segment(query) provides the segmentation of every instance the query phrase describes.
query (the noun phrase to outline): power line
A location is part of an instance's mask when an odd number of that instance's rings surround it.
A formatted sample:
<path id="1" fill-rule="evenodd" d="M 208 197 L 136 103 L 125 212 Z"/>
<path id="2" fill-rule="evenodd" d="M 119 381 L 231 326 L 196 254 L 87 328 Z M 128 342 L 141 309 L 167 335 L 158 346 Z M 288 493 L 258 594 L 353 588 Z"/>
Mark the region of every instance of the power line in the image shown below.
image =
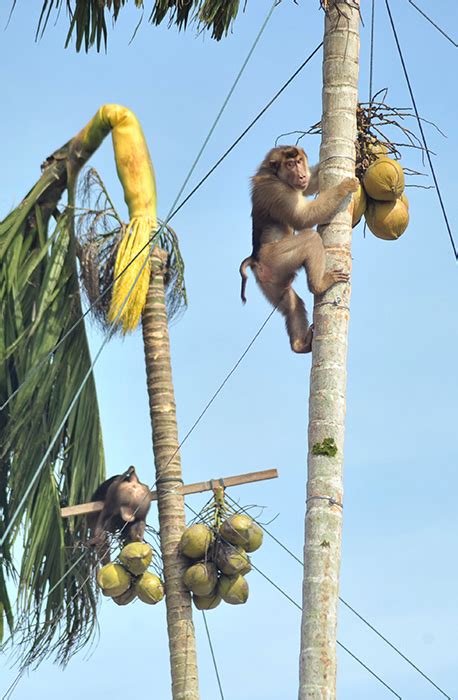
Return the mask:
<path id="1" fill-rule="evenodd" d="M 16 389 L 0 407 L 0 413 L 4 410 L 10 402 L 22 389 L 37 370 L 50 359 L 57 349 L 90 312 L 95 306 L 111 288 L 115 281 L 119 279 L 136 259 L 156 238 L 167 224 L 204 183 L 236 146 L 244 137 L 302 70 L 323 45 L 322 41 L 277 92 L 273 97 L 250 123 L 247 127 L 212 167 L 180 204 L 177 208 L 172 211 L 159 229 L 120 272 L 112 281 L 100 296 L 95 299 L 94 301 L 76 322 L 70 328 L 48 354 L 31 369 L 22 382 Z M 174 207 L 179 197 L 176 197 L 172 208 Z M 181 193 L 184 188 L 184 185 L 179 192 Z"/>
<path id="2" fill-rule="evenodd" d="M 216 676 L 221 698 L 221 700 L 224 700 L 224 695 L 221 682 L 213 647 L 208 626 L 204 610 L 202 610 L 202 614 L 206 631 L 211 654 Z"/>
<path id="3" fill-rule="evenodd" d="M 370 58 L 369 81 L 369 94 L 368 99 L 369 103 L 372 103 L 373 93 L 373 74 L 374 52 L 375 18 L 375 0 L 372 0 L 371 13 L 371 23 L 370 46 Z"/>
<path id="4" fill-rule="evenodd" d="M 130 296 L 148 261 L 146 258 L 136 276 L 113 322 L 111 329 L 107 334 L 94 358 L 91 362 L 89 368 L 79 386 L 70 404 L 54 434 L 47 448 L 43 457 L 35 471 L 20 501 L 6 526 L 3 534 L 0 540 L 0 548 L 2 547 L 9 533 L 41 472 L 54 445 L 61 433 L 89 378 L 93 374 L 93 369 L 101 354 L 111 337 L 114 326 L 118 320 Z"/>
<path id="5" fill-rule="evenodd" d="M 345 646 L 340 641 L 336 640 L 337 645 L 343 649 L 391 692 L 396 697 L 400 700 L 402 700 L 401 696 L 398 694 L 386 683 L 369 667 L 363 662 Z M 298 603 L 266 574 L 257 567 L 251 562 L 252 568 L 256 571 L 299 610 L 303 609 L 301 605 Z M 202 521 L 201 513 L 196 512 L 194 508 L 184 501 L 186 507 L 198 518 Z M 235 549 L 235 546 L 220 535 L 222 541 L 229 546 Z"/>
<path id="6" fill-rule="evenodd" d="M 96 362 L 111 336 L 118 320 L 148 260 L 145 259 L 116 317 L 111 324 L 109 331 L 80 385 L 65 415 L 32 478 L 21 500 L 9 522 L 0 540 L 0 547 L 2 547 L 18 515 L 42 469 L 73 408 L 93 370 Z M 194 161 L 177 194 L 164 223 L 159 231 L 155 233 L 147 243 L 121 272 L 119 278 L 145 248 L 149 246 L 152 240 L 157 237 L 170 220 L 172 213 L 192 174 L 232 95 L 260 39 L 277 4 L 277 0 L 272 5 L 235 79 Z M 49 360 L 56 347 L 47 356 L 44 361 Z M 8 404 L 10 397 L 2 407 L 2 409 Z M 96 300 L 92 306 L 98 301 Z M 21 386 L 24 386 L 24 381 Z"/>
<path id="7" fill-rule="evenodd" d="M 218 113 L 211 126 L 209 131 L 188 172 L 170 208 L 169 213 L 159 230 L 157 231 L 112 281 L 104 291 L 89 307 L 84 314 L 80 317 L 59 342 L 36 367 L 48 361 L 55 351 L 64 340 L 95 306 L 108 292 L 114 284 L 126 271 L 142 252 L 149 246 L 165 227 L 176 212 L 173 211 L 177 204 L 203 153 L 243 73 L 270 19 L 277 4 L 277 0 L 274 1 L 233 83 Z M 18 388 L 0 408 L 0 412 L 6 407 L 11 399 L 18 393 Z M 26 384 L 27 378 L 35 371 L 34 367 L 21 385 Z"/>
<path id="8" fill-rule="evenodd" d="M 457 43 L 438 25 L 422 10 L 412 1 L 414 0 L 408 0 L 411 5 L 433 26 L 451 43 L 456 47 L 458 47 L 458 43 Z"/>
<path id="9" fill-rule="evenodd" d="M 432 175 L 443 215 L 456 261 L 458 261 L 458 254 L 442 197 L 428 146 L 413 91 L 406 66 L 389 4 L 388 0 L 385 0 L 387 10 L 395 41 L 406 81 L 415 113 L 418 125 L 422 138 L 424 147 Z"/>
<path id="10" fill-rule="evenodd" d="M 174 210 L 171 216 L 175 215 L 216 169 L 227 156 L 244 137 L 289 85 L 321 48 L 323 46 L 323 42 L 321 42 L 304 61 L 292 75 L 283 85 L 273 97 L 258 114 L 240 135 L 207 173 L 181 203 L 176 210 Z"/>
<path id="11" fill-rule="evenodd" d="M 42 460 L 38 466 L 33 477 L 27 488 L 0 541 L 0 547 L 2 546 L 23 504 L 27 498 L 35 482 L 38 477 L 55 442 L 67 419 L 78 399 L 88 379 L 92 372 L 96 362 L 101 353 L 111 336 L 114 327 L 127 301 L 135 286 L 146 263 L 146 260 L 135 279 L 120 309 L 116 318 L 112 324 L 111 330 L 102 344 L 81 384 L 64 416 L 63 420 L 49 446 L 48 447 Z M 119 278 L 135 259 L 159 234 L 164 227 L 176 212 L 172 211 L 177 203 L 199 160 L 207 143 L 211 136 L 239 80 L 278 2 L 275 0 L 273 4 L 235 80 L 196 158 L 176 197 L 164 224 L 151 238 L 147 245 L 143 247 L 121 272 L 118 276 Z M 275 309 L 269 315 L 231 371 L 226 377 L 215 394 L 208 403 L 197 420 L 183 440 L 178 448 L 180 447 L 193 431 L 230 377 L 237 368 L 266 324 Z M 78 560 L 74 563 L 54 586 L 48 594 L 57 587 L 63 579 L 74 567 L 82 559 L 81 555 Z M 67 333 L 66 337 L 87 314 L 98 300 L 96 300 Z M 61 339 L 45 360 L 49 358 L 63 339 Z M 0 409 L 3 410 L 12 397 L 9 397 L 7 401 Z M 248 130 L 247 129 L 238 140 L 243 137 Z M 290 83 L 293 78 L 291 78 L 283 89 Z M 188 195 L 185 201 L 187 201 L 191 195 Z M 250 129 L 257 119 L 252 122 Z M 281 90 L 274 99 L 283 91 Z M 223 160 L 221 158 L 217 165 Z M 174 455 L 173 454 L 169 461 L 170 462 Z M 223 158 L 230 152 L 229 150 Z M 194 192 L 199 188 L 194 188 Z M 32 368 L 32 373 L 36 369 Z M 297 74 L 297 70 L 293 77 Z M 268 108 L 266 107 L 262 113 Z M 183 202 L 179 208 L 185 203 Z M 273 102 L 271 101 L 268 106 Z M 203 182 L 202 180 L 199 187 Z"/>
<path id="12" fill-rule="evenodd" d="M 445 697 L 449 700 L 453 699 L 448 695 L 428 676 L 406 656 L 393 644 L 347 602 L 343 598 L 339 597 L 340 601 L 347 607 L 372 630 L 387 644 L 395 651 L 426 680 L 438 690 Z"/>
<path id="13" fill-rule="evenodd" d="M 172 454 L 164 468 L 169 465 L 186 440 L 187 440 L 207 411 L 230 377 L 235 371 L 248 352 L 276 309 L 276 306 L 270 313 L 235 364 L 206 405 L 201 413 L 188 432 L 179 444 L 177 448 Z M 77 560 L 64 572 L 60 578 L 49 591 L 42 601 L 46 600 L 50 595 L 73 569 L 86 556 L 84 551 Z M 81 584 L 80 588 L 82 588 L 95 570 L 97 564 L 95 564 L 88 575 Z M 65 605 L 66 610 L 73 600 L 79 595 L 77 591 L 66 605 Z M 145 498 L 144 497 L 133 513 L 134 516 L 141 506 Z M 121 535 L 128 523 L 125 523 L 118 534 Z M 102 557 L 111 550 L 109 544 Z M 102 545 L 96 553 L 98 557 L 104 545 Z M 149 489 L 152 490 L 155 486 L 157 481 L 156 479 Z M 37 472 L 42 468 L 40 464 Z M 100 348 L 98 356 L 102 349 Z M 17 516 L 15 512 L 14 518 Z"/>
<path id="14" fill-rule="evenodd" d="M 445 693 L 436 683 L 402 652 L 388 639 L 373 625 L 344 599 L 339 594 L 339 600 L 365 624 L 398 654 L 402 658 L 424 678 L 449 700 L 452 700 L 450 696 Z M 255 520 L 259 527 L 299 564 L 304 567 L 304 562 L 298 557 L 283 543 L 277 538 L 259 521 Z M 237 502 L 227 493 L 226 496 L 238 510 L 249 514 L 245 508 L 241 508 Z"/>
<path id="15" fill-rule="evenodd" d="M 337 640 L 337 644 L 349 654 L 353 658 L 367 670 L 383 685 L 393 694 L 400 700 L 402 700 L 401 696 L 396 693 L 390 686 L 371 669 L 348 649 L 348 648 L 338 641 Z"/>

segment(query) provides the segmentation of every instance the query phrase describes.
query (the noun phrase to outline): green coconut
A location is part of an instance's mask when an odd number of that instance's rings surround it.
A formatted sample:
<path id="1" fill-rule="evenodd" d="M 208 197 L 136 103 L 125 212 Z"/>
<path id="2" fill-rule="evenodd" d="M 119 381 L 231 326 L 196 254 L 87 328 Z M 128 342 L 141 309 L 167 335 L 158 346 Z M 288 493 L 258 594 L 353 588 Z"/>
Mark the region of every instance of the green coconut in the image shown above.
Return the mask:
<path id="1" fill-rule="evenodd" d="M 187 528 L 183 533 L 180 542 L 180 551 L 189 558 L 195 560 L 200 559 L 206 556 L 207 552 L 213 541 L 213 533 L 209 527 L 202 523 L 197 523 Z"/>
<path id="2" fill-rule="evenodd" d="M 109 563 L 102 567 L 97 573 L 97 585 L 101 588 L 104 595 L 112 597 L 116 597 L 125 593 L 131 585 L 131 577 L 124 567 L 119 564 L 113 563 Z"/>
<path id="3" fill-rule="evenodd" d="M 194 604 L 197 609 L 202 610 L 209 610 L 217 607 L 220 603 L 222 599 L 220 595 L 215 592 L 207 596 L 201 596 L 193 594 L 192 599 Z"/>
<path id="4" fill-rule="evenodd" d="M 141 601 L 148 604 L 155 604 L 161 601 L 164 596 L 164 587 L 162 582 L 158 576 L 150 572 L 146 572 L 135 582 L 135 591 Z"/>
<path id="5" fill-rule="evenodd" d="M 398 162 L 390 158 L 384 156 L 377 159 L 367 170 L 364 177 L 364 187 L 368 195 L 375 200 L 384 201 L 393 201 L 400 197 L 405 187 L 403 170 Z"/>
<path id="6" fill-rule="evenodd" d="M 251 517 L 245 514 L 234 514 L 220 525 L 220 533 L 223 539 L 232 544 L 242 546 L 248 552 L 253 552 L 261 546 L 263 537 L 262 529 L 255 523 Z"/>
<path id="7" fill-rule="evenodd" d="M 234 605 L 246 603 L 249 593 L 249 588 L 246 579 L 240 574 L 233 576 L 228 576 L 222 575 L 220 578 L 217 592 L 225 602 Z"/>
<path id="8" fill-rule="evenodd" d="M 185 572 L 183 578 L 184 585 L 193 593 L 200 596 L 207 596 L 213 592 L 217 584 L 218 578 L 216 565 L 211 562 L 199 562 L 189 567 Z"/>
<path id="9" fill-rule="evenodd" d="M 239 573 L 243 575 L 247 573 L 251 570 L 251 564 L 248 556 L 246 552 L 241 546 L 222 542 L 217 545 L 216 552 L 215 562 L 218 568 L 223 574 L 229 575 L 234 575 Z"/>
<path id="10" fill-rule="evenodd" d="M 136 589 L 135 591 L 135 586 L 131 586 L 126 592 L 119 596 L 113 597 L 112 599 L 117 605 L 122 606 L 126 605 L 133 601 L 137 596 Z"/>
<path id="11" fill-rule="evenodd" d="M 140 575 L 144 573 L 151 562 L 153 555 L 153 551 L 149 544 L 139 542 L 133 542 L 126 545 L 122 550 L 119 556 L 121 562 L 133 575 Z"/>
<path id="12" fill-rule="evenodd" d="M 367 199 L 366 194 L 364 189 L 360 184 L 357 191 L 353 195 L 353 206 L 352 225 L 353 227 L 357 225 L 365 212 L 367 204 Z"/>
<path id="13" fill-rule="evenodd" d="M 374 235 L 384 240 L 397 240 L 405 231 L 409 222 L 409 214 L 407 206 L 400 198 L 393 202 L 369 202 L 365 215 L 368 227 Z"/>

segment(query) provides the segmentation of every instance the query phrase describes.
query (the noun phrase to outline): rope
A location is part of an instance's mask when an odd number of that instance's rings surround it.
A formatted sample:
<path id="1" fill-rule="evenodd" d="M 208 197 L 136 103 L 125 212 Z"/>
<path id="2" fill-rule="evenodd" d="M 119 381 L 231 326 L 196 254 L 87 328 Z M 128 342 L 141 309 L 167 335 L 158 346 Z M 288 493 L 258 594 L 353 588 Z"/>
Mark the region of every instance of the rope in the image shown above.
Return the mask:
<path id="1" fill-rule="evenodd" d="M 428 676 L 413 662 L 404 654 L 374 626 L 346 601 L 339 595 L 339 600 L 365 624 L 386 643 L 413 668 L 449 700 L 453 699 L 448 695 Z M 278 539 L 262 524 L 259 521 L 255 520 L 258 526 L 287 553 L 297 562 L 304 567 L 304 562 L 298 557 L 285 545 Z M 247 510 L 241 507 L 226 491 L 225 496 L 235 506 L 241 511 L 249 515 Z"/>
<path id="2" fill-rule="evenodd" d="M 434 182 L 436 189 L 440 205 L 456 261 L 458 261 L 458 252 L 455 244 L 442 197 L 428 146 L 415 99 L 400 44 L 393 19 L 388 0 L 385 0 L 387 10 L 395 41 L 403 70 L 417 121 L 419 130 L 422 137 L 424 147 Z"/>
<path id="3" fill-rule="evenodd" d="M 52 349 L 47 355 L 33 367 L 20 385 L 8 398 L 0 407 L 0 412 L 4 410 L 12 399 L 18 394 L 27 383 L 30 377 L 44 364 L 50 359 L 57 349 L 71 333 L 84 319 L 91 311 L 98 302 L 111 288 L 117 279 L 119 279 L 142 252 L 148 246 L 153 242 L 155 236 L 159 235 L 163 227 L 170 221 L 216 169 L 256 123 L 267 110 L 290 84 L 322 46 L 322 41 L 277 92 L 274 96 L 258 114 L 241 134 L 226 151 L 181 203 L 170 215 L 168 219 L 157 232 L 148 242 L 130 261 L 126 266 L 113 280 L 103 293 L 95 300 Z M 179 198 L 176 197 L 173 207 Z"/>
<path id="4" fill-rule="evenodd" d="M 223 700 L 224 700 L 224 696 L 219 674 L 215 656 L 211 639 L 204 610 L 202 610 L 202 614 L 206 631 L 211 654 L 216 676 L 221 698 Z"/>

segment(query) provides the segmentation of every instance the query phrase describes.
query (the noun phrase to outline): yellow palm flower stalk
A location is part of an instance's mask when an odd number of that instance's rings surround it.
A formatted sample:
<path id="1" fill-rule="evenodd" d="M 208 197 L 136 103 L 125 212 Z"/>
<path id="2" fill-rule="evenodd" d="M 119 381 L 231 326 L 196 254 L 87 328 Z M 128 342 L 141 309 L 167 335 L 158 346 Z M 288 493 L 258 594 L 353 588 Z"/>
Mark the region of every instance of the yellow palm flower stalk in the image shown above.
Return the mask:
<path id="1" fill-rule="evenodd" d="M 114 271 L 115 281 L 108 316 L 108 321 L 121 323 L 124 334 L 137 328 L 145 302 L 150 278 L 149 246 L 148 242 L 157 225 L 155 176 L 149 152 L 140 123 L 132 111 L 120 105 L 108 104 L 101 107 L 90 121 L 73 140 L 72 147 L 75 169 L 79 169 L 99 146 L 107 134 L 111 131 L 118 176 L 122 184 L 130 220 L 119 246 Z M 127 267 L 126 271 L 118 278 L 119 274 Z"/>

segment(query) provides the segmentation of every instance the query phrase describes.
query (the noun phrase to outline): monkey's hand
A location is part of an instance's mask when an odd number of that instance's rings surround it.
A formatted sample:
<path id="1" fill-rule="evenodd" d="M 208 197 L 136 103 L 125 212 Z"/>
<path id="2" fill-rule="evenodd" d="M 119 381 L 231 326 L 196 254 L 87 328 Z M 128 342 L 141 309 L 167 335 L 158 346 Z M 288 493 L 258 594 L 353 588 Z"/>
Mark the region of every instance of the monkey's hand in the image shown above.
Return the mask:
<path id="1" fill-rule="evenodd" d="M 333 279 L 333 283 L 342 282 L 348 282 L 350 278 L 350 274 L 346 272 L 345 272 L 341 269 L 334 269 L 329 272 L 329 274 Z"/>
<path id="2" fill-rule="evenodd" d="M 355 177 L 346 177 L 338 186 L 339 190 L 343 196 L 350 194 L 357 191 L 359 186 L 359 180 Z"/>

